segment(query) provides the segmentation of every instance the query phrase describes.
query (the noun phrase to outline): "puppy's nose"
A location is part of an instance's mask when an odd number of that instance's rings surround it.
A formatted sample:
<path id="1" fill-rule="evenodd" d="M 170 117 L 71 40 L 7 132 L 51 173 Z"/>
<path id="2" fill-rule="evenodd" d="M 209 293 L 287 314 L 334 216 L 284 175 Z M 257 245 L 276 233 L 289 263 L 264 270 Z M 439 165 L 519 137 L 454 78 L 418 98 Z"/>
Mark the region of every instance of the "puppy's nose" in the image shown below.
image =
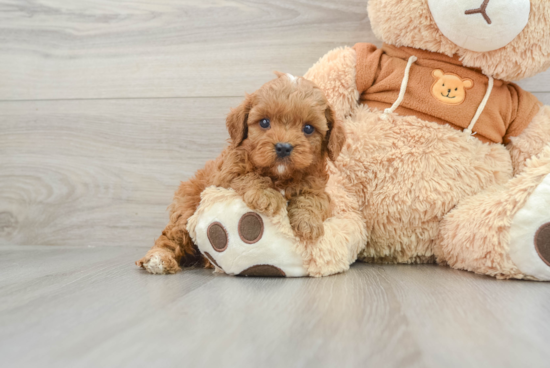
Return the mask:
<path id="1" fill-rule="evenodd" d="M 288 157 L 291 153 L 293 149 L 293 146 L 289 143 L 277 143 L 275 146 L 275 150 L 279 158 L 283 158 Z"/>

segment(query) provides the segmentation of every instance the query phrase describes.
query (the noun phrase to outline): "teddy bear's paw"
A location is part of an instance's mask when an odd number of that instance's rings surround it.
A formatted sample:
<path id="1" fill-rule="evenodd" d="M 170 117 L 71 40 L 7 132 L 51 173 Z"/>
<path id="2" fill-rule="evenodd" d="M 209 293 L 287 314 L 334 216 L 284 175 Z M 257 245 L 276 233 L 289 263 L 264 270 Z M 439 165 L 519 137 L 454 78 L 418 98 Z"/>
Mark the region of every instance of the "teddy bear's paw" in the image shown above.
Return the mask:
<path id="1" fill-rule="evenodd" d="M 144 257 L 135 263 L 137 266 L 141 267 L 151 274 L 172 274 L 178 272 L 180 269 L 177 262 L 172 255 L 167 252 L 152 250 Z"/>
<path id="2" fill-rule="evenodd" d="M 302 257 L 296 252 L 296 245 L 298 241 L 293 235 L 287 217 L 280 216 L 275 219 L 253 211 L 231 190 L 218 188 L 213 190 L 207 189 L 203 195 L 203 199 L 197 213 L 190 219 L 192 236 L 200 251 L 215 267 L 217 272 L 223 272 L 230 275 L 243 276 L 282 277 L 300 277 L 308 275 L 304 266 Z"/>
<path id="3" fill-rule="evenodd" d="M 510 249 L 509 253 L 512 260 L 522 273 L 544 281 L 550 281 L 550 174 L 543 181 L 535 190 L 523 208 L 517 212 L 513 219 L 510 231 Z"/>

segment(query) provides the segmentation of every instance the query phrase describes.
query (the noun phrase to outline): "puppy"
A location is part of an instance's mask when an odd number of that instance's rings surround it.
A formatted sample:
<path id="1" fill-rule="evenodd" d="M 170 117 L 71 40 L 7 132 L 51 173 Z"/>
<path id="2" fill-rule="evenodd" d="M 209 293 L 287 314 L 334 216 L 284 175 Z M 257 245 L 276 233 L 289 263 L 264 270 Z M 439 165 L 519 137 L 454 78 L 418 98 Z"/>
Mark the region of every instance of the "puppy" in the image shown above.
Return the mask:
<path id="1" fill-rule="evenodd" d="M 345 142 L 345 134 L 342 124 L 335 116 L 322 91 L 308 80 L 277 72 L 278 78 L 267 83 L 251 95 L 247 95 L 245 101 L 228 115 L 226 123 L 230 136 L 229 145 L 216 160 L 211 161 L 191 179 L 181 184 L 170 207 L 170 221 L 153 247 L 137 264 L 152 273 L 174 273 L 181 269 L 178 265 L 189 266 L 198 262 L 210 268 L 210 263 L 200 255 L 186 228 L 188 219 L 194 214 L 201 200 L 201 192 L 210 185 L 234 189 L 251 209 L 272 216 L 288 204 L 288 213 L 291 226 L 297 237 L 306 242 L 313 242 L 324 234 L 323 221 L 331 215 L 330 199 L 325 189 L 328 180 L 327 157 L 335 161 Z"/>

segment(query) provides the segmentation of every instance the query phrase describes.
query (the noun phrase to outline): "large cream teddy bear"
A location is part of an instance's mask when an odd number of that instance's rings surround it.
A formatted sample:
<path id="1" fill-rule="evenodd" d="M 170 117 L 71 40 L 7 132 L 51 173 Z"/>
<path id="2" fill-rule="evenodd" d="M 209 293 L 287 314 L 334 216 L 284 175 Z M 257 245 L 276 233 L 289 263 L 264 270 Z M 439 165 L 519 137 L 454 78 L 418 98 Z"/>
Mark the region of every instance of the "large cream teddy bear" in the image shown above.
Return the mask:
<path id="1" fill-rule="evenodd" d="M 355 260 L 374 263 L 437 263 L 500 278 L 550 280 L 550 108 L 510 81 L 533 76 L 550 67 L 550 2 L 546 0 L 369 0 L 368 11 L 374 32 L 384 43 L 382 49 L 368 43 L 332 50 L 304 75 L 322 88 L 336 112 L 345 122 L 347 144 L 339 157 L 329 168 L 331 177 L 327 190 L 335 206 L 333 217 L 325 222 L 325 235 L 315 244 L 300 243 L 293 235 L 286 212 L 269 217 L 251 212 L 233 191 L 219 188 L 209 188 L 203 193 L 201 205 L 187 226 L 200 250 L 207 255 L 218 271 L 230 274 L 274 276 L 324 276 L 346 271 Z"/>

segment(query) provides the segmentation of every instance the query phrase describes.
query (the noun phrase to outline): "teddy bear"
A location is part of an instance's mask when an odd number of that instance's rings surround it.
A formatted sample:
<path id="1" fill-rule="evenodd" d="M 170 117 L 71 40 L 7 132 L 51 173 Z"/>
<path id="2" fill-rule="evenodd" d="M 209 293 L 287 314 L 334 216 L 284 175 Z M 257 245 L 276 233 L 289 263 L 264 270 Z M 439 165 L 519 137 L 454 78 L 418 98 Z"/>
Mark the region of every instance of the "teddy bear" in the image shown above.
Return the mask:
<path id="1" fill-rule="evenodd" d="M 550 2 L 543 0 L 369 0 L 368 13 L 375 35 L 385 43 L 379 48 L 366 42 L 333 50 L 320 59 L 304 76 L 322 88 L 337 115 L 344 123 L 347 141 L 338 159 L 329 165 L 330 178 L 327 189 L 334 207 L 332 216 L 324 222 L 324 235 L 314 243 L 302 242 L 293 235 L 285 210 L 270 217 L 252 212 L 233 191 L 220 188 L 209 188 L 203 193 L 201 205 L 187 223 L 190 234 L 203 254 L 208 254 L 217 271 L 233 275 L 256 276 L 326 276 L 346 271 L 354 261 L 391 264 L 435 263 L 502 279 L 550 280 L 550 108 L 512 82 L 534 76 L 550 67 Z"/>

